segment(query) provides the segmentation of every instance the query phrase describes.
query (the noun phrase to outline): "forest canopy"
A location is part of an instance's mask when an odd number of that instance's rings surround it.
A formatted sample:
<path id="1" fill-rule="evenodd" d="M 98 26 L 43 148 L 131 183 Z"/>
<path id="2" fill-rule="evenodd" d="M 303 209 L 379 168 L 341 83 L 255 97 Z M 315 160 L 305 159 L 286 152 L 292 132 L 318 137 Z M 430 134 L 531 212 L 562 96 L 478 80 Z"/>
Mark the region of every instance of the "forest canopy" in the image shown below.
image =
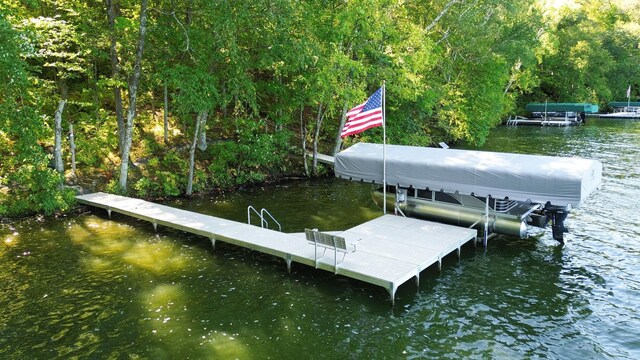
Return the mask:
<path id="1" fill-rule="evenodd" d="M 71 207 L 78 187 L 148 197 L 180 196 L 300 175 L 315 176 L 326 171 L 317 162 L 315 153 L 332 153 L 356 141 L 381 142 L 382 130 L 373 129 L 342 141 L 339 136 L 348 109 L 362 102 L 385 82 L 387 133 L 389 143 L 431 146 L 443 141 L 482 144 L 491 130 L 510 115 L 521 113 L 528 102 L 589 102 L 605 107 L 607 102 L 625 99 L 628 87 L 634 100 L 638 97 L 640 69 L 640 5 L 637 1 L 481 0 L 304 0 L 180 0 L 4 0 L 0 6 L 0 216 L 13 216 L 39 212 L 50 214 Z"/>

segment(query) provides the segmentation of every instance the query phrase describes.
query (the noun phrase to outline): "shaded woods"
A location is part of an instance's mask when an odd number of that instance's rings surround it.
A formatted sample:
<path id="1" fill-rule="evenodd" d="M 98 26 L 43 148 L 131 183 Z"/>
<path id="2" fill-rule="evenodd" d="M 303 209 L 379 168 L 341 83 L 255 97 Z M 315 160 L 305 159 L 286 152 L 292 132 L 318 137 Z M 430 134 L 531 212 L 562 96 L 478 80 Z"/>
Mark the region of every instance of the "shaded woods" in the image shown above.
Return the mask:
<path id="1" fill-rule="evenodd" d="M 483 143 L 491 128 L 532 101 L 592 102 L 602 104 L 623 98 L 629 84 L 635 98 L 640 70 L 638 47 L 640 11 L 623 1 L 586 0 L 578 6 L 557 7 L 557 1 L 449 0 L 405 1 L 394 0 L 332 1 L 251 0 L 213 1 L 106 0 L 102 1 L 53 0 L 29 1 L 6 0 L 0 6 L 0 217 L 65 210 L 74 202 L 72 185 L 146 197 L 177 196 L 300 175 L 315 176 L 326 170 L 303 154 L 314 149 L 330 154 L 340 147 L 337 138 L 346 109 L 361 102 L 386 79 L 389 143 L 429 146 L 445 140 Z M 356 141 L 381 141 L 381 129 L 375 129 L 346 140 L 347 145 Z"/>

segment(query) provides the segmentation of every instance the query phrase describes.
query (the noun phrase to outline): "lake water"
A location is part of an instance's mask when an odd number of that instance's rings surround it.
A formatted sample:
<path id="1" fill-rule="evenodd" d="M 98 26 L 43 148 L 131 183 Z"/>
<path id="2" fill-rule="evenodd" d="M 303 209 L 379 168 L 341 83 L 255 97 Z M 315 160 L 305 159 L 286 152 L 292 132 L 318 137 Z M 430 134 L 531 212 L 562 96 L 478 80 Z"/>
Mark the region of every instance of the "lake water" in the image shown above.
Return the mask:
<path id="1" fill-rule="evenodd" d="M 602 189 L 569 215 L 567 245 L 559 246 L 548 231 L 538 237 L 524 240 L 502 236 L 491 239 L 487 249 L 465 245 L 459 262 L 455 254 L 445 259 L 441 273 L 435 266 L 422 272 L 419 289 L 410 281 L 398 290 L 395 307 L 391 306 L 385 289 L 297 264 L 289 275 L 283 260 L 218 242 L 214 252 L 208 239 L 164 228 L 155 233 L 151 224 L 118 215 L 109 220 L 104 211 L 87 209 L 84 215 L 6 223 L 0 228 L 0 359 L 90 358 L 95 359 L 278 359 L 301 358 L 319 359 L 514 358 L 552 358 L 561 359 L 640 358 L 640 214 L 640 121 L 588 119 L 586 126 L 565 128 L 503 127 L 495 129 L 483 149 L 490 150 L 593 158 L 604 162 Z M 265 207 L 282 223 L 284 232 L 300 232 L 306 227 L 344 229 L 381 215 L 371 202 L 370 185 L 327 179 L 253 188 L 218 197 L 175 201 L 170 205 L 245 222 L 247 206 Z"/>

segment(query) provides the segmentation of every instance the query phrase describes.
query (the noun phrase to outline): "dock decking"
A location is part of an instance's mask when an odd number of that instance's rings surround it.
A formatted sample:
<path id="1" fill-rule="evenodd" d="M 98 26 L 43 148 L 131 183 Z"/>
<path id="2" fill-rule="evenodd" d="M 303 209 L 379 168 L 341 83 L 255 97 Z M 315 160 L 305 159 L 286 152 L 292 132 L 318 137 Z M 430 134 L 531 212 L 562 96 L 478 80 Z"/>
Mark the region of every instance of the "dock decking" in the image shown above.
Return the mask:
<path id="1" fill-rule="evenodd" d="M 333 166 L 335 161 L 335 160 L 334 156 L 318 153 L 316 154 L 317 158 L 317 161 L 324 164 Z M 313 157 L 313 153 L 311 152 L 307 152 L 307 156 L 312 158 Z"/>
<path id="2" fill-rule="evenodd" d="M 155 228 L 160 225 L 208 237 L 214 246 L 216 241 L 221 241 L 285 259 L 289 270 L 293 261 L 386 288 L 389 293 L 393 304 L 397 288 L 412 278 L 418 280 L 421 271 L 436 263 L 440 266 L 442 258 L 457 250 L 459 256 L 461 246 L 476 237 L 476 230 L 392 215 L 385 215 L 347 230 L 332 233 L 341 236 L 351 245 L 355 244 L 356 251 L 344 254 L 339 252 L 337 256 L 342 260 L 338 266 L 334 267 L 334 249 L 317 250 L 325 255 L 316 262 L 316 246 L 305 239 L 303 234 L 288 234 L 243 223 L 175 208 L 138 199 L 103 193 L 95 193 L 76 197 L 79 203 L 105 209 L 110 213 L 115 212 L 151 222 Z"/>

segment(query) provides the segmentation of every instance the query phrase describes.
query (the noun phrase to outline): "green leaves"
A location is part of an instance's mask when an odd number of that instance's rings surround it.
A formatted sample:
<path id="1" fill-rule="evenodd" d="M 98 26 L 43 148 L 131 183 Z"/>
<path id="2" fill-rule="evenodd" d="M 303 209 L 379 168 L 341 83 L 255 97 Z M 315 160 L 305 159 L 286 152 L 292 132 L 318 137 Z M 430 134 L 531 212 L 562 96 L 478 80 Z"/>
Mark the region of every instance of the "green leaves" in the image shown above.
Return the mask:
<path id="1" fill-rule="evenodd" d="M 333 0 L 195 0 L 151 2 L 148 15 L 148 29 L 136 106 L 137 113 L 132 160 L 148 159 L 148 164 L 132 170 L 136 190 L 143 196 L 180 195 L 186 181 L 187 154 L 183 151 L 193 140 L 196 115 L 205 111 L 210 115 L 205 127 L 209 149 L 195 153 L 194 187 L 233 186 L 246 182 L 259 181 L 286 171 L 302 173 L 300 138 L 304 132 L 306 143 L 323 151 L 334 148 L 343 110 L 361 103 L 386 80 L 386 111 L 389 142 L 398 144 L 433 145 L 441 141 L 466 141 L 480 145 L 494 126 L 528 101 L 598 101 L 619 100 L 631 82 L 634 97 L 640 89 L 640 51 L 638 47 L 640 13 L 637 4 L 589 0 L 571 8 L 544 8 L 541 1 L 505 0 L 369 0 L 355 1 Z M 77 132 L 79 171 L 100 184 L 110 182 L 119 163 L 115 115 L 128 107 L 128 83 L 135 63 L 140 1 L 88 2 L 74 0 L 4 1 L 0 7 L 0 83 L 0 197 L 15 204 L 14 209 L 49 211 L 56 206 L 64 208 L 66 199 L 47 169 L 49 160 L 43 148 L 52 143 L 50 120 L 60 97 L 68 97 L 64 121 L 73 123 Z M 381 129 L 373 129 L 346 141 L 382 141 Z M 164 115 L 167 122 L 167 140 L 158 136 L 164 129 Z M 163 85 L 168 85 L 166 115 Z M 17 171 L 26 161 L 33 166 Z M 39 198 L 38 191 L 52 196 Z M 0 211 L 10 211 L 3 202 Z"/>
<path id="2" fill-rule="evenodd" d="M 591 0 L 574 9 L 564 8 L 557 18 L 548 18 L 544 45 L 540 50 L 539 71 L 541 81 L 540 90 L 535 92 L 536 101 L 548 100 L 562 102 L 595 102 L 605 106 L 606 102 L 624 99 L 624 92 L 630 84 L 635 84 L 640 73 L 637 59 L 640 55 L 637 45 L 637 39 L 640 34 L 637 30 L 638 19 L 629 19 L 615 3 L 599 0 Z"/>

